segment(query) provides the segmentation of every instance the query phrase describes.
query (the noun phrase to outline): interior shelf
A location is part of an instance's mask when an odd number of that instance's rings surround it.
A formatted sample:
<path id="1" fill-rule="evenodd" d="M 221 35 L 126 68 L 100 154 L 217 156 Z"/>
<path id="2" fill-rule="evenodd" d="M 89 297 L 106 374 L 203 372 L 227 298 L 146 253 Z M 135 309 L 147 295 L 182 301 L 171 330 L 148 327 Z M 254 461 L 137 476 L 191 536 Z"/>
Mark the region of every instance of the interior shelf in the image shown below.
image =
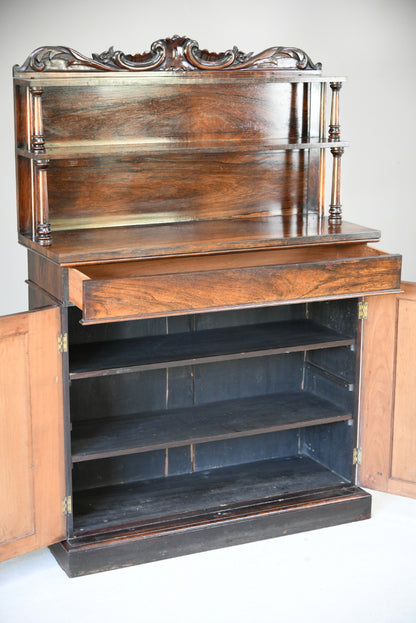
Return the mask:
<path id="1" fill-rule="evenodd" d="M 125 417 L 96 419 L 74 423 L 72 434 L 72 462 L 78 462 L 120 455 L 232 438 L 348 420 L 353 416 L 348 410 L 307 392 L 292 392 L 224 401 L 191 407 L 146 413 Z"/>
<path id="2" fill-rule="evenodd" d="M 344 485 L 347 481 L 308 457 L 299 456 L 261 461 L 228 467 L 218 468 L 183 475 L 153 479 L 77 492 L 74 495 L 74 528 L 75 534 L 81 535 L 115 527 L 121 524 L 139 527 L 151 523 L 162 522 L 171 519 L 189 518 L 196 515 L 201 516 L 217 511 L 219 516 L 229 509 L 273 500 L 280 501 L 286 496 L 332 487 Z"/>
<path id="3" fill-rule="evenodd" d="M 151 141 L 135 140 L 121 142 L 105 141 L 85 141 L 75 142 L 67 141 L 60 143 L 46 143 L 46 150 L 42 153 L 37 153 L 21 148 L 17 148 L 17 154 L 26 158 L 44 160 L 84 158 L 105 156 L 110 157 L 117 155 L 136 155 L 140 158 L 147 155 L 173 153 L 204 153 L 256 152 L 266 150 L 283 150 L 314 149 L 349 146 L 347 142 L 343 141 L 330 142 L 321 138 L 313 138 L 290 140 L 275 138 L 261 139 L 257 137 L 252 139 L 216 140 L 197 141 L 195 140 L 155 139 Z"/>
<path id="4" fill-rule="evenodd" d="M 84 344 L 71 346 L 69 360 L 70 379 L 75 379 L 144 370 L 207 363 L 222 360 L 239 359 L 245 357 L 257 357 L 282 353 L 352 345 L 355 339 L 344 335 L 310 320 L 294 320 L 190 332 Z"/>

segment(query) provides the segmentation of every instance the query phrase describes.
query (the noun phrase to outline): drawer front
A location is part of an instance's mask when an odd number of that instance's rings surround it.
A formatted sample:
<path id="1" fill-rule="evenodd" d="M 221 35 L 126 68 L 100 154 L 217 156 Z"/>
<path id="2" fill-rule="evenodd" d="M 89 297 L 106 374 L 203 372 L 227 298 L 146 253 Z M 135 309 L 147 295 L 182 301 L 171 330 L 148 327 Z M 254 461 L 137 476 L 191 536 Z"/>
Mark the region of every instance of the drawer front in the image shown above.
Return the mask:
<path id="1" fill-rule="evenodd" d="M 310 301 L 324 298 L 347 297 L 396 290 L 400 288 L 400 256 L 379 255 L 368 257 L 336 259 L 332 261 L 231 268 L 151 275 L 124 276 L 119 278 L 103 279 L 91 277 L 74 268 L 69 270 L 69 297 L 83 312 L 83 321 L 88 323 L 121 319 L 173 315 L 242 307 L 252 307 L 298 301 Z"/>

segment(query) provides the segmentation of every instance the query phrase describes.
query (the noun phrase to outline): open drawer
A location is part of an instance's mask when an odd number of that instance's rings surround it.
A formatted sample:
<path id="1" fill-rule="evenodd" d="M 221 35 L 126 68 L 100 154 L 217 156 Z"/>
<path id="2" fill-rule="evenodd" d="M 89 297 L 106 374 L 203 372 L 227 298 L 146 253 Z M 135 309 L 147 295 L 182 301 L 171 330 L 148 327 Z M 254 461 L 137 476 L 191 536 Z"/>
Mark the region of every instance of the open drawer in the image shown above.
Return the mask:
<path id="1" fill-rule="evenodd" d="M 401 256 L 386 254 L 362 243 L 323 246 L 169 258 L 101 263 L 70 267 L 68 271 L 70 301 L 82 310 L 84 323 L 182 314 L 240 307 L 253 307 L 291 302 L 346 297 L 398 290 L 400 281 Z"/>

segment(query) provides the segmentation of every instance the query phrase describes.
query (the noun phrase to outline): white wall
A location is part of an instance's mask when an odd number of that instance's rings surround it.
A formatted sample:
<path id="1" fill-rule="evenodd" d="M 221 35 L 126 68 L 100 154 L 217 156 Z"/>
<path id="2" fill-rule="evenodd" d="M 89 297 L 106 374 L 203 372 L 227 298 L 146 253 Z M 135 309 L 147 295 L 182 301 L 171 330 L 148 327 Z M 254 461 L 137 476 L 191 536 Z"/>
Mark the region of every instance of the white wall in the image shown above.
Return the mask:
<path id="1" fill-rule="evenodd" d="M 188 35 L 213 51 L 223 51 L 235 44 L 243 51 L 259 51 L 274 44 L 301 47 L 316 61 L 323 62 L 324 73 L 349 76 L 349 81 L 341 92 L 341 117 L 344 138 L 352 142 L 343 159 L 343 201 L 346 220 L 382 229 L 382 248 L 404 254 L 404 279 L 416 281 L 416 228 L 414 188 L 413 140 L 415 136 L 414 102 L 415 98 L 416 0 L 266 0 L 230 2 L 211 0 L 200 3 L 187 0 L 131 1 L 90 0 L 63 2 L 52 0 L 3 0 L 0 10 L 1 110 L 0 188 L 1 192 L 0 262 L 0 315 L 26 310 L 26 253 L 16 242 L 15 189 L 11 66 L 17 63 L 21 64 L 32 50 L 43 45 L 64 45 L 72 47 L 89 56 L 91 52 L 100 52 L 113 45 L 127 53 L 143 52 L 156 39 L 177 34 Z"/>

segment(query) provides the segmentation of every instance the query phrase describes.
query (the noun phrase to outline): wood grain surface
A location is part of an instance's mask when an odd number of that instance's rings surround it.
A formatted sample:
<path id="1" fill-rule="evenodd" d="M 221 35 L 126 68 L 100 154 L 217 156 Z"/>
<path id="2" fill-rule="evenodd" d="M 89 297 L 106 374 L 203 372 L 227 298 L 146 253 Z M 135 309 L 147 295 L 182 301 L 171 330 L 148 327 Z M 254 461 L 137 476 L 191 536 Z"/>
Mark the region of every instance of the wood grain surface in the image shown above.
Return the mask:
<path id="1" fill-rule="evenodd" d="M 247 218 L 186 222 L 181 221 L 162 224 L 133 225 L 118 227 L 99 227 L 54 231 L 52 245 L 48 247 L 40 247 L 28 237 L 21 235 L 18 241 L 62 266 L 88 262 L 101 262 L 109 260 L 160 257 L 221 252 L 225 253 L 261 249 L 324 245 L 337 242 L 344 243 L 359 241 L 379 241 L 380 231 L 345 222 L 334 228 L 330 227 L 327 219 L 320 219 L 313 215 L 308 216 L 295 214 Z"/>
<path id="2" fill-rule="evenodd" d="M 144 317 L 231 308 L 240 306 L 253 307 L 299 300 L 314 300 L 326 297 L 349 296 L 399 288 L 400 257 L 388 256 L 358 245 L 347 246 L 336 249 L 327 248 L 263 252 L 257 254 L 231 255 L 224 258 L 219 256 L 178 259 L 177 262 L 164 260 L 133 264 L 138 276 L 128 272 L 133 268 L 125 264 L 111 264 L 83 269 L 69 269 L 69 299 L 83 311 L 83 319 L 88 322 L 129 317 Z"/>
<path id="3" fill-rule="evenodd" d="M 168 138 L 203 141 L 219 137 L 237 139 L 249 136 L 259 138 L 263 137 L 296 138 L 302 134 L 309 135 L 307 104 L 309 93 L 308 85 L 292 83 L 270 83 L 265 79 L 254 84 L 237 74 L 232 84 L 214 84 L 200 81 L 189 84 L 178 81 L 174 84 L 166 84 L 162 77 L 158 82 L 143 84 L 139 77 L 135 82 L 110 88 L 103 84 L 99 86 L 72 86 L 70 98 L 67 89 L 58 87 L 46 87 L 42 99 L 46 142 L 103 141 L 109 142 L 131 138 L 150 140 Z M 319 131 L 315 125 L 310 135 L 317 136 Z M 319 90 L 315 88 L 315 97 L 319 95 Z"/>
<path id="4" fill-rule="evenodd" d="M 359 484 L 380 490 L 416 498 L 416 443 L 415 426 L 416 422 L 414 368 L 416 312 L 416 285 L 404 282 L 402 286 L 403 292 L 395 295 L 377 297 L 369 299 L 369 318 L 364 323 L 364 342 L 362 372 L 361 419 L 360 442 L 362 449 L 362 463 L 359 467 Z"/>
<path id="5" fill-rule="evenodd" d="M 1 516 L 0 559 L 3 560 L 62 540 L 66 533 L 66 524 L 62 509 L 62 502 L 65 492 L 63 427 L 62 362 L 57 347 L 57 338 L 60 328 L 60 312 L 57 307 L 46 310 L 2 318 L 0 323 L 1 365 L 0 369 L 2 390 L 0 394 L 1 438 L 1 468 L 0 472 Z"/>
<path id="6" fill-rule="evenodd" d="M 416 368 L 416 284 L 407 284 L 404 288 L 404 293 L 398 296 L 397 325 L 396 365 L 393 419 L 392 462 L 391 475 L 393 479 L 403 481 L 414 484 L 414 493 L 416 497 L 416 378 L 415 374 Z"/>

